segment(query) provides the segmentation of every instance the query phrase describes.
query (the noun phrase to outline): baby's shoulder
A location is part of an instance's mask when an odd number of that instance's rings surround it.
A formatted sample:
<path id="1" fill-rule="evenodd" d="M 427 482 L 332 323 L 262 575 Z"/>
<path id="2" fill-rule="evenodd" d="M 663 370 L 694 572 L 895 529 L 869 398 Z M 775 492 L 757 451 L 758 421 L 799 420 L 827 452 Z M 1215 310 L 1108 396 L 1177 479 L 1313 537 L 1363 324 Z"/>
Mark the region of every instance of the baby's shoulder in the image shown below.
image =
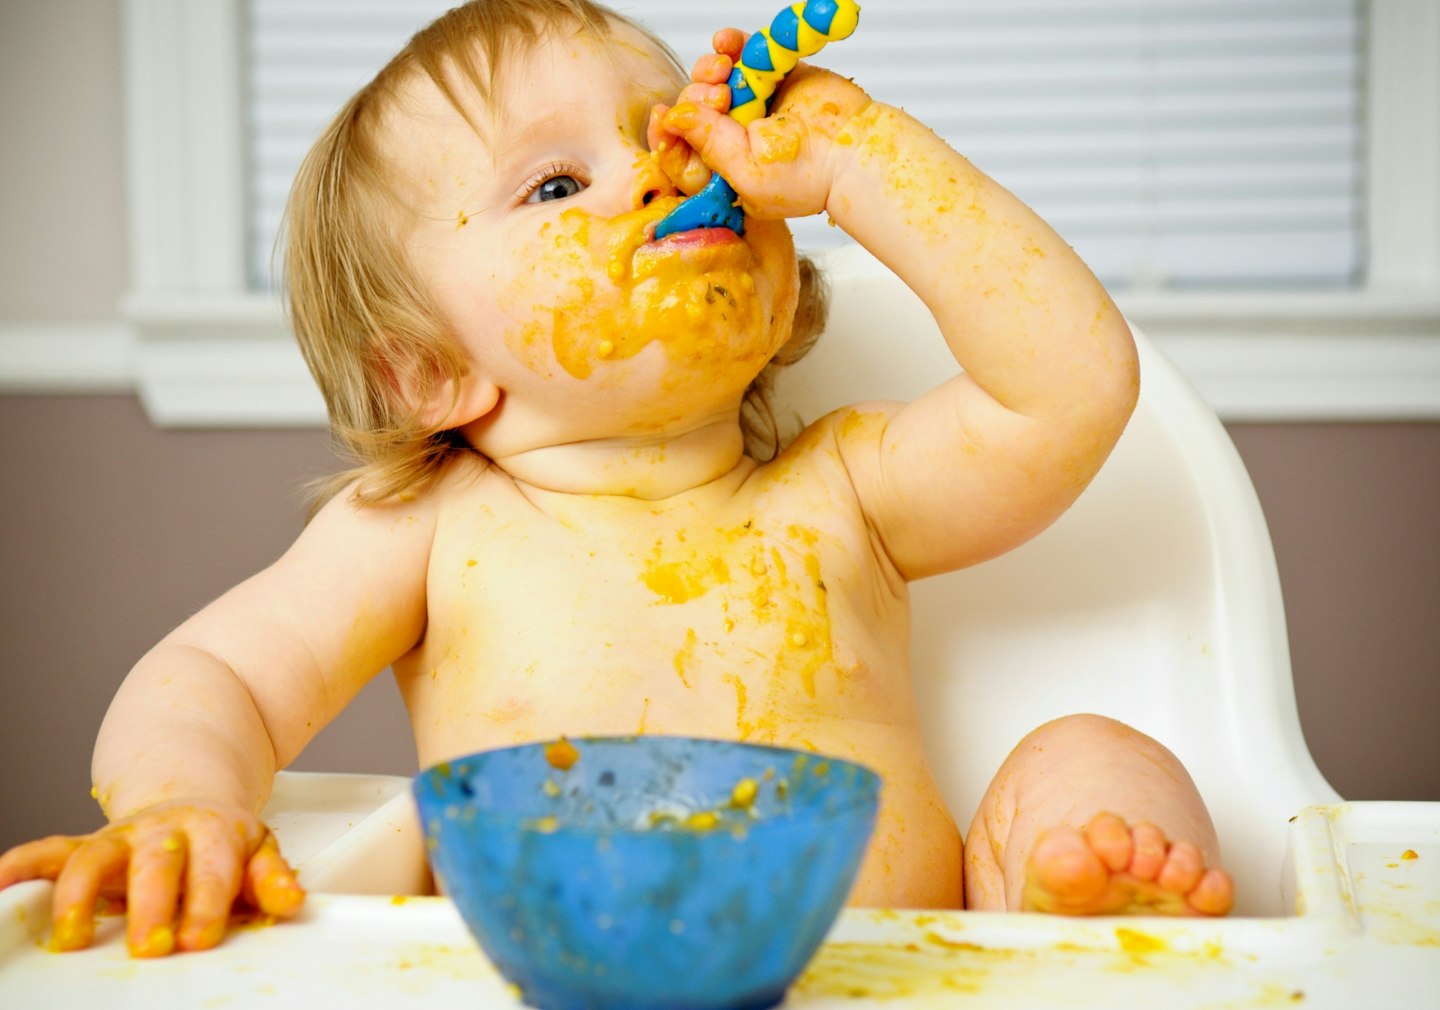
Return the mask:
<path id="1" fill-rule="evenodd" d="M 856 461 L 861 454 L 882 451 L 883 436 L 893 414 L 903 405 L 886 401 L 869 401 L 831 411 L 810 424 L 772 460 L 759 466 L 750 482 L 757 494 L 772 506 L 790 512 L 820 510 L 826 513 L 858 514 L 863 512 L 854 478 Z"/>
<path id="2" fill-rule="evenodd" d="M 398 523 L 411 527 L 431 527 L 439 516 L 456 502 L 473 495 L 484 469 L 462 456 L 449 461 L 421 481 L 390 492 L 378 487 L 375 475 L 365 472 L 350 475 L 348 482 L 341 480 L 315 511 L 309 526 L 363 526 L 388 527 Z"/>
<path id="3" fill-rule="evenodd" d="M 905 405 L 892 401 L 868 401 L 850 405 L 830 412 L 810 424 L 769 463 L 761 467 L 761 471 L 778 472 L 810 471 L 822 476 L 833 465 L 844 466 L 846 457 L 856 452 L 879 448 L 891 418 Z"/>

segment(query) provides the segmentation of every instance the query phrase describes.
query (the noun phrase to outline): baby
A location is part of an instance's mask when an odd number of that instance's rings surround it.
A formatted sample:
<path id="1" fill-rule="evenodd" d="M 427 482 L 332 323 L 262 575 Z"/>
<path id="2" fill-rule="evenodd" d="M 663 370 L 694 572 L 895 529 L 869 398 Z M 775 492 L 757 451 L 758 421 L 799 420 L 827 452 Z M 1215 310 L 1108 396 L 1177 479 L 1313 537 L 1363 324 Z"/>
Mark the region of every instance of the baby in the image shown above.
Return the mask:
<path id="1" fill-rule="evenodd" d="M 1210 819 L 1187 773 L 1162 745 L 1110 719 L 1077 715 L 1035 729 L 1003 763 L 963 839 L 925 763 L 910 682 L 907 582 L 998 556 L 1043 530 L 1079 496 L 1120 436 L 1137 397 L 1137 359 L 1127 325 L 1090 271 L 1041 219 L 913 119 L 836 75 L 802 65 L 787 82 L 769 116 L 744 127 L 728 115 L 727 77 L 744 37 L 727 29 L 686 80 L 662 44 L 631 22 L 586 0 L 474 0 L 428 27 L 342 110 L 306 160 L 291 197 L 286 265 L 294 326 L 339 434 L 362 461 L 284 556 L 183 623 L 139 662 L 119 690 L 96 743 L 94 786 L 111 824 L 91 836 L 34 841 L 0 857 L 0 884 L 54 878 L 55 948 L 86 947 L 98 896 L 126 895 L 129 949 L 139 957 L 214 946 L 237 896 L 271 915 L 293 914 L 305 896 L 259 817 L 273 779 L 376 673 L 392 665 L 410 713 L 421 766 L 491 747 L 560 736 L 658 733 L 730 738 L 806 748 L 868 764 L 885 780 L 878 825 L 851 899 L 855 905 L 1223 915 L 1233 902 Z M 771 369 L 798 357 L 824 318 L 813 269 L 795 253 L 785 218 L 824 213 L 889 266 L 926 302 L 962 369 L 914 403 L 867 402 L 820 418 L 782 450 L 766 395 Z M 714 168 L 738 189 L 746 230 L 698 229 L 654 241 L 655 224 Z"/>

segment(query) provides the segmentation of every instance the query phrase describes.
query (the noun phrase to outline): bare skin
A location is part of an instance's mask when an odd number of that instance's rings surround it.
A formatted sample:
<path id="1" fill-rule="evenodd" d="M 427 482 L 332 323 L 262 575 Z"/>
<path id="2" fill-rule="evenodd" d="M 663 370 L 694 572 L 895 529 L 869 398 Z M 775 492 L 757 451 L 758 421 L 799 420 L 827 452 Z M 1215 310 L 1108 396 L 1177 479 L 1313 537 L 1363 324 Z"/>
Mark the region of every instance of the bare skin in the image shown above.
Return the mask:
<path id="1" fill-rule="evenodd" d="M 1051 744 L 1011 755 L 981 807 L 965 849 L 926 766 L 910 684 L 908 581 L 996 557 L 1040 532 L 1067 508 L 1103 463 L 1133 408 L 1138 378 L 1129 329 L 1094 277 L 1045 223 L 918 123 L 837 76 L 805 67 L 793 74 L 771 116 L 744 128 L 728 117 L 725 78 L 744 36 L 723 31 L 684 88 L 645 37 L 621 25 L 610 40 L 556 34 L 507 65 L 499 138 L 483 139 L 428 81 L 412 81 L 387 129 L 400 193 L 414 211 L 406 251 L 464 352 L 470 370 L 457 387 L 403 392 L 471 444 L 436 484 L 408 500 L 362 507 L 342 493 L 326 506 L 282 558 L 187 621 L 135 666 L 113 704 L 96 747 L 95 786 L 113 823 L 92 837 L 35 842 L 0 857 L 0 887 L 35 876 L 56 879 L 56 947 L 84 947 L 96 895 L 127 880 L 130 950 L 139 957 L 214 946 L 241 887 L 271 915 L 294 912 L 304 895 L 257 820 L 274 776 L 380 670 L 392 663 L 412 719 L 422 765 L 497 745 L 569 734 L 670 733 L 771 742 L 846 756 L 874 767 L 886 781 L 879 824 L 851 902 L 896 907 L 957 907 L 1224 912 L 1230 897 L 1203 805 L 1185 777 L 1147 774 L 1162 748 L 1144 736 L 1080 718 L 1041 729 Z M 862 403 L 819 419 L 775 461 L 761 465 L 744 454 L 737 413 L 744 388 L 787 339 L 796 299 L 796 263 L 783 217 L 825 212 L 901 276 L 928 304 L 963 370 L 914 403 Z M 709 164 L 735 184 L 749 216 L 745 240 L 711 235 L 671 244 L 646 243 L 660 217 L 703 181 Z M 1157 870 L 1150 822 L 1175 839 Z"/>
<path id="2" fill-rule="evenodd" d="M 1213 826 L 1191 778 L 1174 755 L 1156 741 L 1116 721 L 1098 716 L 1073 716 L 1047 723 L 1024 738 L 1002 765 L 983 798 L 966 837 L 965 907 L 983 910 L 1023 909 L 1064 914 L 1131 914 L 1224 915 L 1233 906 L 1233 883 L 1220 866 L 1220 848 Z"/>

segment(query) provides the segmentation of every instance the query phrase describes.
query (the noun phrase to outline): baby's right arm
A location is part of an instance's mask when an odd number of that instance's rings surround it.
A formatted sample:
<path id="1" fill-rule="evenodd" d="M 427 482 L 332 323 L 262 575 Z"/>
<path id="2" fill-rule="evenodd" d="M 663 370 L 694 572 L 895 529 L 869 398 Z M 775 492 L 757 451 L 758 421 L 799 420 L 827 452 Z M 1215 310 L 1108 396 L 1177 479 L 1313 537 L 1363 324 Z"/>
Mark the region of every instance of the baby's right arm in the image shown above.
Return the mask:
<path id="1" fill-rule="evenodd" d="M 286 766 L 374 675 L 421 640 L 426 620 L 426 578 L 434 521 L 432 499 L 369 508 L 352 504 L 346 491 L 326 505 L 282 558 L 191 617 L 141 659 L 124 681 L 101 727 L 93 767 L 96 793 L 111 824 L 90 836 L 50 838 L 17 847 L 0 858 L 0 887 L 35 878 L 54 879 L 54 947 L 77 950 L 91 941 L 93 909 L 100 894 L 126 894 L 129 918 L 127 941 L 133 955 L 148 956 L 211 947 L 221 939 L 232 902 L 239 895 L 267 914 L 285 915 L 297 910 L 304 894 L 257 815 L 267 801 L 274 772 Z M 182 903 L 178 934 L 173 929 L 177 900 Z"/>
<path id="2" fill-rule="evenodd" d="M 743 52 L 741 34 L 727 29 L 714 36 L 717 55 L 702 58 L 674 108 L 656 106 L 648 135 L 665 171 L 683 187 L 695 182 L 694 155 L 718 171 L 738 190 L 747 214 L 762 218 L 794 217 L 823 212 L 890 269 L 928 306 L 960 369 L 914 403 L 866 403 L 856 425 L 825 422 L 883 560 L 904 580 L 918 579 L 993 558 L 1038 534 L 1072 504 L 1103 463 L 1128 421 L 1138 393 L 1138 357 L 1128 325 L 1102 286 L 1068 244 L 1035 213 L 905 111 L 872 99 L 846 78 L 803 64 L 787 79 L 768 115 L 745 126 L 728 115 L 730 63 Z M 906 340 L 908 335 L 882 329 L 875 341 Z"/>

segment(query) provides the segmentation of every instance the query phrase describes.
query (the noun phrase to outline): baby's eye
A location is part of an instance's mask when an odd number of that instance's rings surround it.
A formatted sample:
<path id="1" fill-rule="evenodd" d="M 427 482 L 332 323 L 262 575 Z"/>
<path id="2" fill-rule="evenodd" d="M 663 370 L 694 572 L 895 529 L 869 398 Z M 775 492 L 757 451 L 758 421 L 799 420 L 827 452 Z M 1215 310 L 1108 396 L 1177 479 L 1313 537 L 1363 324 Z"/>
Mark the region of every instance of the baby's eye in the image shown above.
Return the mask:
<path id="1" fill-rule="evenodd" d="M 526 197 L 525 203 L 538 203 L 564 199 L 575 196 L 584 189 L 585 185 L 573 176 L 562 174 L 548 177 L 532 189 Z"/>

